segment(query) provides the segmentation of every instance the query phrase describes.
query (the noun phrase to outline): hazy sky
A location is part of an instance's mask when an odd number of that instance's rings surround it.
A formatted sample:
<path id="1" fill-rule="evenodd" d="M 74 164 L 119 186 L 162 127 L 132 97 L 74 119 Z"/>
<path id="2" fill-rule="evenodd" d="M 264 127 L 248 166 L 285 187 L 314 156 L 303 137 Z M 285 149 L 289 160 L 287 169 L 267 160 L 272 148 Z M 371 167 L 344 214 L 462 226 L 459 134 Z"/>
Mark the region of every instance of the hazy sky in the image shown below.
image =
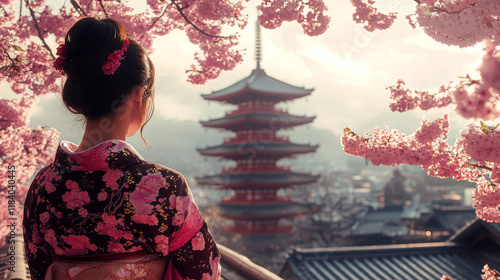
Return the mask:
<path id="1" fill-rule="evenodd" d="M 399 13 L 396 23 L 388 30 L 369 33 L 352 21 L 353 7 L 348 0 L 326 0 L 332 20 L 329 31 L 318 37 L 309 37 L 303 34 L 299 24 L 288 23 L 275 30 L 262 29 L 263 59 L 261 65 L 269 75 L 294 85 L 316 88 L 310 97 L 280 105 L 293 114 L 318 116 L 311 127 L 328 130 L 340 135 L 344 127 L 348 126 L 361 133 L 368 129 L 387 124 L 391 127 L 408 132 L 413 131 L 418 125 L 422 116 L 435 117 L 440 114 L 427 112 L 391 113 L 388 107 L 389 93 L 385 88 L 396 83 L 399 78 L 403 78 L 409 86 L 424 89 L 437 89 L 441 84 L 467 73 L 474 73 L 480 61 L 481 46 L 464 49 L 442 45 L 434 41 L 420 29 L 412 29 L 405 19 L 406 15 L 414 13 L 415 2 L 399 0 L 389 1 L 378 0 L 377 5 L 380 9 Z M 165 123 L 182 121 L 197 122 L 201 119 L 216 118 L 231 108 L 202 100 L 200 94 L 223 88 L 247 76 L 255 68 L 254 45 L 255 9 L 249 8 L 250 20 L 245 30 L 239 32 L 241 49 L 246 49 L 245 61 L 233 71 L 222 73 L 218 79 L 201 86 L 189 84 L 185 72 L 191 63 L 196 46 L 191 45 L 182 31 L 177 31 L 155 41 L 155 51 L 152 58 L 157 70 L 157 92 L 155 121 Z M 57 94 L 41 98 L 32 113 L 32 124 L 52 126 L 64 133 L 61 138 L 79 141 L 81 133 L 73 121 L 74 117 L 65 111 Z M 4 83 L 0 88 L 0 97 L 11 96 Z M 468 122 L 452 117 L 455 127 L 463 127 Z M 251 0 L 249 7 L 254 7 L 256 2 Z M 154 133 L 155 137 L 161 137 L 159 133 Z"/>

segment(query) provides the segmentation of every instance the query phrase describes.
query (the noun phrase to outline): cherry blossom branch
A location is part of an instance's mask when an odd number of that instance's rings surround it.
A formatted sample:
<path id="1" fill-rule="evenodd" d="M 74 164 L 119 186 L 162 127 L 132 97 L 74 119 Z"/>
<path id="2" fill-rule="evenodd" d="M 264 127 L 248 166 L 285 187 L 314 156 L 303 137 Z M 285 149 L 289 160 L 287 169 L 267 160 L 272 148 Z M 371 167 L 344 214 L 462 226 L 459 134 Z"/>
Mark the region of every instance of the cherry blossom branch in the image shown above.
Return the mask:
<path id="1" fill-rule="evenodd" d="M 80 14 L 81 15 L 87 16 L 87 14 L 76 1 L 77 0 L 71 0 L 71 3 L 73 6 Z"/>
<path id="2" fill-rule="evenodd" d="M 187 6 L 182 8 L 174 1 L 176 0 L 171 0 L 171 2 L 176 8 L 179 13 L 183 18 L 186 22 L 198 31 L 204 35 L 214 38 L 221 38 L 225 39 L 229 38 L 229 36 L 213 35 L 206 32 L 201 29 L 190 20 L 189 19 L 185 14 L 183 11 Z"/>
<path id="3" fill-rule="evenodd" d="M 7 17 L 8 16 L 8 12 L 6 11 L 4 6 L 1 6 L 2 9 L 4 13 L 4 17 Z"/>
<path id="4" fill-rule="evenodd" d="M 29 8 L 30 14 L 33 20 L 38 33 L 38 36 L 41 40 L 44 46 L 48 51 L 52 58 L 55 59 L 55 57 L 50 48 L 47 44 L 44 38 L 40 28 L 34 12 L 32 8 Z"/>
<path id="5" fill-rule="evenodd" d="M 155 19 L 147 30 L 151 30 L 156 24 L 165 14 L 165 13 L 169 6 L 167 5 L 163 10 L 161 14 Z"/>
<path id="6" fill-rule="evenodd" d="M 18 2 L 20 3 L 19 18 L 20 19 L 22 15 L 22 9 L 23 5 L 22 7 L 23 2 L 22 1 Z"/>
<path id="7" fill-rule="evenodd" d="M 488 167 L 483 165 L 479 165 L 474 163 L 469 163 L 469 167 L 483 169 L 490 171 L 493 171 L 493 168 Z"/>
<path id="8" fill-rule="evenodd" d="M 109 15 L 108 15 L 103 3 L 102 4 L 102 0 L 98 0 L 102 9 L 102 10 L 104 13 L 107 19 L 108 17 L 109 19 Z"/>

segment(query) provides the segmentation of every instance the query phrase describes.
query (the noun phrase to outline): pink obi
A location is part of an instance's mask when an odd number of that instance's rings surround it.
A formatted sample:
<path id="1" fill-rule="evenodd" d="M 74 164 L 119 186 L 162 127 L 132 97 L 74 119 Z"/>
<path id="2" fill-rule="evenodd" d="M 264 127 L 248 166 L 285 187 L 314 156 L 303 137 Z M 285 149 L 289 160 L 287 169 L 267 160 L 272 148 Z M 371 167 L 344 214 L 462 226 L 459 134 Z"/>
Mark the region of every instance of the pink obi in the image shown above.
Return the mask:
<path id="1" fill-rule="evenodd" d="M 107 280 L 130 279 L 161 280 L 171 278 L 165 275 L 169 261 L 169 257 L 161 256 L 157 254 L 145 251 L 136 251 L 138 252 L 111 254 L 91 255 L 66 257 L 56 256 L 52 256 L 53 262 L 48 268 L 45 276 L 45 280 L 92 280 L 103 279 Z"/>

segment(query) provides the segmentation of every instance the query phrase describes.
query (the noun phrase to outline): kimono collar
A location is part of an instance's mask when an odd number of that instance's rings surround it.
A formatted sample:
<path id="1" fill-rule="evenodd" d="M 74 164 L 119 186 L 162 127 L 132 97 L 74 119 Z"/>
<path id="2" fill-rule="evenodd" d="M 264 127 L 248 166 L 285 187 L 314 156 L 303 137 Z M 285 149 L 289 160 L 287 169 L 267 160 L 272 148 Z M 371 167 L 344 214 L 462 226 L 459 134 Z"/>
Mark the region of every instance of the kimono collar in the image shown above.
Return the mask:
<path id="1" fill-rule="evenodd" d="M 68 141 L 61 141 L 57 150 L 54 163 L 58 168 L 69 169 L 75 171 L 106 171 L 123 168 L 130 165 L 145 162 L 141 155 L 129 144 L 127 142 L 120 140 L 107 140 L 89 149 L 82 152 L 74 152 L 77 148 L 79 146 Z"/>

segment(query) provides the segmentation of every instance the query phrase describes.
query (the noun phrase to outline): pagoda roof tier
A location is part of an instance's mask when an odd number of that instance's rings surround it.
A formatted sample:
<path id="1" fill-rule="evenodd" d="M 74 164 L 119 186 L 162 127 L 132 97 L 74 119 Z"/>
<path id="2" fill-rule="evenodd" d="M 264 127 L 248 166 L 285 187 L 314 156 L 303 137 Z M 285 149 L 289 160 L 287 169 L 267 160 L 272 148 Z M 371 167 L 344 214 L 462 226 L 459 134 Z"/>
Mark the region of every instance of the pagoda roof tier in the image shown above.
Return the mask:
<path id="1" fill-rule="evenodd" d="M 274 203 L 265 204 L 261 203 L 253 205 L 223 203 L 219 204 L 219 210 L 218 215 L 225 218 L 234 219 L 265 220 L 273 220 L 285 218 L 290 218 L 303 215 L 308 215 L 318 211 L 314 205 L 294 202 L 289 203 Z"/>
<path id="2" fill-rule="evenodd" d="M 250 142 L 248 143 L 244 143 L 224 144 L 197 149 L 200 154 L 206 156 L 216 156 L 234 159 L 243 158 L 241 159 L 248 158 L 250 155 L 255 156 L 265 155 L 266 156 L 285 157 L 300 154 L 315 152 L 320 145 L 298 144 L 287 142 L 273 142 L 269 143 L 263 142 Z"/>
<path id="3" fill-rule="evenodd" d="M 307 173 L 289 172 L 250 172 L 238 173 L 225 173 L 213 175 L 207 175 L 202 177 L 196 178 L 197 182 L 202 185 L 211 185 L 229 188 L 237 188 L 247 186 L 251 186 L 265 188 L 279 188 L 294 185 L 301 185 L 313 183 L 319 179 L 320 175 L 312 175 Z"/>
<path id="4" fill-rule="evenodd" d="M 309 95 L 315 89 L 307 89 L 303 87 L 297 87 L 278 80 L 267 75 L 264 70 L 259 68 L 252 71 L 252 73 L 247 77 L 223 89 L 216 91 L 214 91 L 210 94 L 202 94 L 201 96 L 206 100 L 219 101 L 231 104 L 237 104 L 248 101 L 262 100 L 266 100 L 277 103 L 283 101 L 291 100 Z"/>
<path id="5" fill-rule="evenodd" d="M 207 121 L 200 121 L 203 127 L 218 128 L 222 128 L 233 131 L 236 131 L 252 129 L 270 129 L 274 131 L 277 131 L 281 129 L 287 129 L 312 122 L 315 118 L 315 116 L 310 117 L 293 115 L 286 113 L 274 113 L 252 112 L 242 114 L 224 117 L 216 119 L 211 119 Z"/>

